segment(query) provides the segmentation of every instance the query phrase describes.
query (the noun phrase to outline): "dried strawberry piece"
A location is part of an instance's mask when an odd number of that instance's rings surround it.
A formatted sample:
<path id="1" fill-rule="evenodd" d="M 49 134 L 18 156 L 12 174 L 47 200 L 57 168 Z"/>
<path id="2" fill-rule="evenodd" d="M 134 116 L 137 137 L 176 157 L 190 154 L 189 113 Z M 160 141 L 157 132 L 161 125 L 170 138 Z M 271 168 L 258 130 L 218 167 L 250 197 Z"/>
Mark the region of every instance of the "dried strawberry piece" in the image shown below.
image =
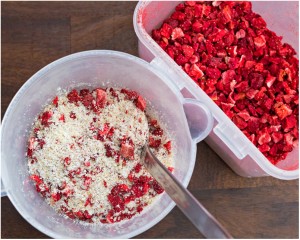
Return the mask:
<path id="1" fill-rule="evenodd" d="M 89 167 L 91 163 L 89 161 L 85 161 L 84 164 L 84 166 Z"/>
<path id="2" fill-rule="evenodd" d="M 64 158 L 64 164 L 65 166 L 70 165 L 71 161 L 72 160 L 68 157 Z"/>
<path id="3" fill-rule="evenodd" d="M 142 197 L 143 196 L 147 193 L 149 189 L 149 185 L 147 181 L 143 182 L 138 182 L 134 183 L 131 189 L 131 190 L 136 198 Z"/>
<path id="4" fill-rule="evenodd" d="M 47 127 L 48 126 L 52 123 L 48 121 L 51 119 L 51 118 L 53 114 L 53 112 L 51 111 L 46 111 L 42 114 L 41 119 L 41 124 Z"/>
<path id="5" fill-rule="evenodd" d="M 75 174 L 78 175 L 81 173 L 81 168 L 80 167 L 76 169 Z"/>
<path id="6" fill-rule="evenodd" d="M 116 154 L 115 153 L 109 144 L 104 144 L 104 145 L 106 152 L 106 156 L 108 157 L 112 157 Z"/>
<path id="7" fill-rule="evenodd" d="M 215 68 L 207 68 L 206 70 L 206 74 L 209 78 L 213 79 L 217 79 L 221 77 L 221 73 L 219 69 Z"/>
<path id="8" fill-rule="evenodd" d="M 252 117 L 248 120 L 247 125 L 247 129 L 249 133 L 257 133 L 255 132 L 259 129 L 260 125 L 260 121 L 259 118 Z"/>
<path id="9" fill-rule="evenodd" d="M 272 99 L 268 98 L 264 100 L 261 105 L 263 109 L 266 109 L 264 110 L 268 111 L 272 108 L 273 104 L 274 104 Z"/>
<path id="10" fill-rule="evenodd" d="M 295 116 L 293 115 L 291 115 L 287 117 L 283 120 L 282 125 L 284 132 L 287 132 L 292 128 L 296 127 L 297 123 L 297 120 Z"/>
<path id="11" fill-rule="evenodd" d="M 270 150 L 270 146 L 268 144 L 264 144 L 260 146 L 258 146 L 258 148 L 262 153 L 267 152 Z"/>
<path id="12" fill-rule="evenodd" d="M 151 132 L 152 135 L 157 136 L 162 136 L 163 134 L 163 130 L 159 127 L 156 128 L 152 131 Z"/>
<path id="13" fill-rule="evenodd" d="M 58 107 L 58 96 L 56 96 L 53 100 L 52 102 L 55 107 Z"/>
<path id="14" fill-rule="evenodd" d="M 254 38 L 254 43 L 257 48 L 260 48 L 265 46 L 266 45 L 266 41 L 264 36 L 262 35 L 258 36 Z"/>
<path id="15" fill-rule="evenodd" d="M 75 102 L 76 103 L 81 100 L 81 97 L 79 95 L 77 90 L 75 89 L 72 90 L 72 91 L 68 93 L 67 97 L 68 99 L 71 103 Z"/>
<path id="16" fill-rule="evenodd" d="M 91 216 L 87 210 L 85 210 L 84 213 L 83 213 L 85 218 L 88 219 L 92 218 L 92 214 Z"/>
<path id="17" fill-rule="evenodd" d="M 120 155 L 123 156 L 124 158 L 133 159 L 134 159 L 134 147 L 131 145 L 127 143 L 123 143 L 121 144 Z"/>
<path id="18" fill-rule="evenodd" d="M 152 29 L 152 35 L 153 39 L 157 41 L 161 40 L 161 35 L 159 30 L 154 29 L 153 31 Z"/>
<path id="19" fill-rule="evenodd" d="M 59 118 L 59 121 L 65 122 L 65 118 L 64 114 L 61 114 Z"/>
<path id="20" fill-rule="evenodd" d="M 40 177 L 40 176 L 34 174 L 29 177 L 34 181 L 35 181 L 36 184 L 39 185 L 43 183 L 43 181 Z"/>
<path id="21" fill-rule="evenodd" d="M 84 94 L 86 95 L 82 95 L 82 97 L 81 101 L 84 106 L 89 109 L 90 108 L 91 108 L 94 98 L 93 98 L 92 94 L 88 93 Z"/>
<path id="22" fill-rule="evenodd" d="M 198 33 L 200 33 L 202 28 L 202 24 L 198 21 L 197 20 L 192 24 L 192 28 L 193 32 Z"/>
<path id="23" fill-rule="evenodd" d="M 64 181 L 61 183 L 62 184 L 57 187 L 59 190 L 62 190 L 66 188 L 66 186 L 67 186 L 65 181 Z"/>
<path id="24" fill-rule="evenodd" d="M 149 139 L 149 147 L 156 148 L 158 148 L 160 146 L 161 142 L 161 140 L 159 139 L 154 139 L 154 138 L 150 136 Z"/>
<path id="25" fill-rule="evenodd" d="M 191 68 L 190 69 L 188 74 L 191 76 L 196 78 L 197 79 L 201 78 L 205 75 L 204 74 L 196 64 L 192 64 Z"/>
<path id="26" fill-rule="evenodd" d="M 68 116 L 72 119 L 76 119 L 76 114 L 74 112 L 70 112 L 70 116 Z"/>
<path id="27" fill-rule="evenodd" d="M 182 45 L 182 50 L 185 57 L 189 58 L 194 54 L 194 50 L 191 46 L 187 45 Z"/>
<path id="28" fill-rule="evenodd" d="M 178 28 L 174 28 L 172 31 L 171 38 L 173 40 L 177 40 L 175 39 L 180 38 L 184 37 L 184 34 L 181 28 L 177 27 Z"/>
<path id="29" fill-rule="evenodd" d="M 240 29 L 240 30 L 235 33 L 237 34 L 235 34 L 237 39 L 244 38 L 246 36 L 246 32 L 242 29 Z"/>
<path id="30" fill-rule="evenodd" d="M 98 130 L 98 134 L 101 136 L 106 136 L 109 132 L 110 128 L 109 127 L 109 123 L 105 123 L 102 129 L 103 130 Z"/>
<path id="31" fill-rule="evenodd" d="M 165 23 L 164 23 L 160 31 L 161 36 L 168 38 L 170 38 L 170 37 L 172 33 L 172 28 L 169 24 Z"/>
<path id="32" fill-rule="evenodd" d="M 156 193 L 160 194 L 164 192 L 164 190 L 159 184 L 156 180 L 153 180 L 151 183 L 152 188 L 153 188 Z"/>
<path id="33" fill-rule="evenodd" d="M 269 73 L 265 81 L 265 82 L 268 88 L 270 88 L 272 86 L 276 79 L 277 78 L 271 75 Z"/>
<path id="34" fill-rule="evenodd" d="M 163 146 L 164 146 L 164 147 L 168 152 L 170 155 L 171 149 L 171 141 L 166 142 Z"/>
<path id="35" fill-rule="evenodd" d="M 74 214 L 77 218 L 82 219 L 84 219 L 84 215 L 82 211 L 76 211 L 78 212 L 74 212 Z"/>
<path id="36" fill-rule="evenodd" d="M 237 113 L 237 117 L 238 116 L 243 119 L 243 120 L 247 122 L 251 117 L 248 111 L 244 110 L 242 111 Z"/>
<path id="37" fill-rule="evenodd" d="M 285 43 L 284 43 L 280 49 L 279 47 L 279 54 L 284 57 L 291 56 L 295 55 L 296 53 L 296 52 L 289 44 Z"/>
<path id="38" fill-rule="evenodd" d="M 234 116 L 233 116 L 232 120 L 235 124 L 236 125 L 242 130 L 243 129 L 247 127 L 248 126 L 247 122 L 242 119 L 242 118 L 237 115 L 236 115 Z"/>
<path id="39" fill-rule="evenodd" d="M 60 200 L 62 196 L 63 195 L 59 192 L 55 193 L 53 193 L 51 194 L 51 198 L 56 202 Z"/>
<path id="40" fill-rule="evenodd" d="M 123 193 L 129 192 L 130 189 L 129 188 L 126 184 L 118 184 L 112 188 L 111 193 L 111 194 L 116 195 Z"/>
<path id="41" fill-rule="evenodd" d="M 86 96 L 86 95 L 90 94 L 90 93 L 89 89 L 82 89 L 79 91 L 79 95 L 82 97 Z"/>
<path id="42" fill-rule="evenodd" d="M 281 102 L 277 103 L 275 103 L 274 106 L 275 113 L 276 113 L 278 117 L 282 120 L 288 116 L 292 114 L 292 110 L 285 104 L 284 104 Z"/>
<path id="43" fill-rule="evenodd" d="M 84 185 L 83 189 L 88 189 L 92 181 L 91 177 L 83 176 L 84 180 L 83 186 Z"/>
<path id="44" fill-rule="evenodd" d="M 135 173 L 139 173 L 141 169 L 142 165 L 139 163 L 137 163 L 137 164 L 134 168 Z"/>
<path id="45" fill-rule="evenodd" d="M 140 110 L 144 111 L 146 107 L 146 102 L 142 96 L 138 96 L 137 100 L 136 105 Z"/>
<path id="46" fill-rule="evenodd" d="M 259 131 L 257 135 L 257 137 L 259 145 L 267 144 L 271 141 L 271 137 L 269 133 L 266 131 Z"/>
<path id="47" fill-rule="evenodd" d="M 129 100 L 136 100 L 138 97 L 139 96 L 137 92 L 125 89 L 121 89 L 121 93 L 126 94 Z"/>
<path id="48" fill-rule="evenodd" d="M 95 88 L 96 94 L 96 105 L 100 107 L 101 108 L 102 108 L 106 105 L 107 99 L 107 94 L 103 89 L 97 88 L 96 90 Z"/>
<path id="49" fill-rule="evenodd" d="M 118 212 L 124 209 L 124 202 L 122 197 L 118 195 L 114 195 L 110 194 L 108 196 L 108 200 L 110 203 L 114 208 L 114 210 Z"/>
<path id="50" fill-rule="evenodd" d="M 280 142 L 283 138 L 283 134 L 279 132 L 274 132 L 271 134 L 272 140 L 275 144 L 276 143 Z"/>
<path id="51" fill-rule="evenodd" d="M 109 132 L 107 134 L 108 137 L 112 137 L 114 133 L 115 130 L 114 127 L 111 127 L 109 130 Z"/>
<path id="52" fill-rule="evenodd" d="M 103 184 L 106 189 L 107 187 L 107 183 L 104 179 L 103 181 Z"/>

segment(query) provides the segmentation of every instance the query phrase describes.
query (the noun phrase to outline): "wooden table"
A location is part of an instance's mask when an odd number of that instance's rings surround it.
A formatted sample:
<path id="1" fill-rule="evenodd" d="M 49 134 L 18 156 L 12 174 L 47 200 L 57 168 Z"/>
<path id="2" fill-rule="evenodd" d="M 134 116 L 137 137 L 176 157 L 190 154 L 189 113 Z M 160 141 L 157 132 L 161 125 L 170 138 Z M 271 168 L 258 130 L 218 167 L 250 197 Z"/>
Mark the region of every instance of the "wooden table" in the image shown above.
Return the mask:
<path id="1" fill-rule="evenodd" d="M 108 49 L 122 51 L 138 56 L 137 41 L 132 22 L 133 14 L 136 2 L 2 2 L 2 111 L 2 117 L 12 98 L 27 79 L 47 64 L 59 58 L 75 52 L 94 49 Z M 299 234 L 298 229 L 299 224 L 298 181 L 282 181 L 269 177 L 249 179 L 237 176 L 205 142 L 200 142 L 198 148 L 196 166 L 188 188 L 205 207 L 237 238 L 298 238 Z M 155 226 L 136 237 L 143 238 L 203 238 L 179 210 L 176 206 L 170 214 Z M 2 212 L 1 216 L 2 238 L 48 238 L 24 220 L 11 204 L 8 198 L 4 197 L 1 202 Z"/>

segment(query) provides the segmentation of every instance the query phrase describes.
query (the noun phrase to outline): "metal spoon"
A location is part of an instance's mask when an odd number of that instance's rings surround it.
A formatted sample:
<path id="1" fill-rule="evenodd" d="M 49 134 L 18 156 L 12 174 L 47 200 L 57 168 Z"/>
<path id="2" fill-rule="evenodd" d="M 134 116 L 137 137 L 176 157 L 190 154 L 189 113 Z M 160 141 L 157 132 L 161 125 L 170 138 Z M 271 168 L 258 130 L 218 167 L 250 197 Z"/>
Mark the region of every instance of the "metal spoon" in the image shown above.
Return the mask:
<path id="1" fill-rule="evenodd" d="M 202 204 L 198 202 L 196 198 L 174 177 L 154 155 L 146 144 L 142 152 L 141 160 L 144 165 L 150 173 L 158 182 L 162 186 L 166 192 L 177 205 L 180 209 L 186 216 L 195 226 L 206 238 L 233 238 L 223 226 L 204 208 Z"/>

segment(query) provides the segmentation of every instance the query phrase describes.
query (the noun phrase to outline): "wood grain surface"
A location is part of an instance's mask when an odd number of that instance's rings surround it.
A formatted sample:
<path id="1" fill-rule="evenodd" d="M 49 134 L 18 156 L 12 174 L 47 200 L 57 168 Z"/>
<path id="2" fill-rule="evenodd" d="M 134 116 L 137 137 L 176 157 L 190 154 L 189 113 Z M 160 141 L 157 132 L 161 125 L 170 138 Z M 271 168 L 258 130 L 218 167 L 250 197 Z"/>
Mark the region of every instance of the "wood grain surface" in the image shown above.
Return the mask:
<path id="1" fill-rule="evenodd" d="M 94 49 L 108 49 L 122 51 L 138 56 L 137 38 L 133 28 L 132 19 L 136 2 L 2 2 L 1 6 L 2 34 L 2 90 L 1 94 L 2 118 L 11 100 L 22 85 L 36 72 L 47 64 L 59 58 L 75 52 Z M 205 207 L 237 238 L 299 238 L 299 228 L 298 181 L 282 181 L 269 177 L 249 179 L 237 176 L 205 142 L 200 142 L 198 148 L 196 166 L 188 188 Z M 203 237 L 182 214 L 176 206 L 171 213 L 151 229 L 137 236 L 137 238 L 199 238 Z M 48 238 L 46 236 L 27 223 L 15 209 L 7 197 L 3 197 L 1 203 L 1 238 Z"/>

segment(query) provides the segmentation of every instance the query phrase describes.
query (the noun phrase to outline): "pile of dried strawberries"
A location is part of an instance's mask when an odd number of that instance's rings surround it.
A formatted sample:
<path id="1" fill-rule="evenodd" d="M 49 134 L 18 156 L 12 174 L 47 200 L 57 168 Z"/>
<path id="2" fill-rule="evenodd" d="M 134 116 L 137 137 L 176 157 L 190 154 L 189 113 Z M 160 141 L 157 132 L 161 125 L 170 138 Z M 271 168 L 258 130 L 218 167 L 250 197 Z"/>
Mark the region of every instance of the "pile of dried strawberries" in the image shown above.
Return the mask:
<path id="1" fill-rule="evenodd" d="M 164 21 L 162 27 L 152 31 L 152 37 L 160 46 L 211 98 L 241 130 L 264 155 L 274 164 L 281 160 L 286 158 L 287 154 L 297 145 L 299 136 L 298 119 L 299 110 L 298 89 L 299 65 L 295 50 L 288 44 L 280 42 L 283 39 L 267 28 L 264 20 L 259 14 L 253 13 L 251 2 L 226 2 L 212 1 L 204 2 L 188 1 L 178 5 L 170 17 Z"/>

